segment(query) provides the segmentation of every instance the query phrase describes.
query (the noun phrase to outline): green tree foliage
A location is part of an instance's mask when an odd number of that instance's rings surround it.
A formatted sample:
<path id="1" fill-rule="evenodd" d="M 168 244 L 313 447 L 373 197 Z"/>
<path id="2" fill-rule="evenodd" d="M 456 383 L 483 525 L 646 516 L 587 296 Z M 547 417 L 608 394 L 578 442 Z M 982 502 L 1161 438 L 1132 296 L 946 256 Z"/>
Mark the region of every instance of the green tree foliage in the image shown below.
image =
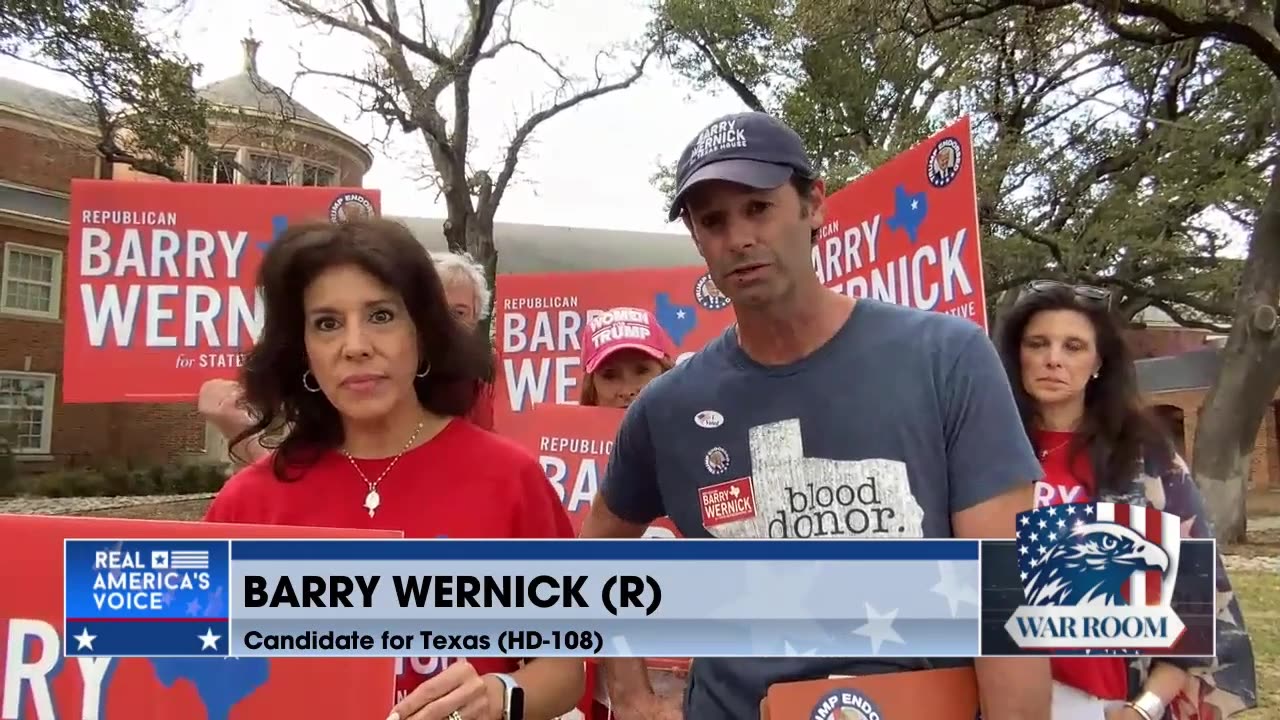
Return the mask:
<path id="1" fill-rule="evenodd" d="M 200 67 L 161 46 L 148 32 L 141 18 L 145 5 L 139 0 L 7 0 L 0 15 L 0 53 L 57 71 L 79 82 L 92 112 L 84 121 L 98 131 L 97 150 L 109 169 L 111 163 L 124 163 L 138 170 L 176 180 L 184 179 L 179 166 L 184 150 L 190 148 L 199 158 L 207 155 L 207 107 L 193 89 L 193 79 Z"/>
<path id="2" fill-rule="evenodd" d="M 1125 320 L 1154 305 L 1191 325 L 1212 326 L 1229 316 L 1240 264 L 1222 256 L 1237 217 L 1245 219 L 1260 206 L 1266 188 L 1254 167 L 1274 138 L 1265 101 L 1269 81 L 1238 48 L 1216 41 L 1188 41 L 1152 49 L 1113 36 L 1088 12 L 1022 10 L 976 19 L 936 32 L 914 1 L 760 0 L 734 4 L 703 0 L 662 0 L 652 30 L 668 60 L 697 85 L 729 88 L 747 107 L 778 113 L 800 132 L 833 188 L 841 187 L 965 113 L 973 117 L 978 168 L 979 203 L 989 304 L 997 316 L 1000 294 L 1043 275 L 1111 287 L 1117 311 Z M 669 189 L 669 171 L 663 169 L 654 182 Z"/>
<path id="3" fill-rule="evenodd" d="M 1186 195 L 1169 199 L 1174 209 L 1207 195 L 1228 198 L 1222 210 L 1251 228 L 1247 254 L 1233 294 L 1218 286 L 1205 295 L 1231 295 L 1232 321 L 1219 372 L 1201 409 L 1193 451 L 1194 471 L 1204 493 L 1220 542 L 1245 540 L 1245 491 L 1256 435 L 1280 385 L 1280 334 L 1277 322 L 1277 304 L 1280 297 L 1280 165 L 1277 161 L 1276 117 L 1280 110 L 1273 88 L 1280 79 L 1280 8 L 1278 4 L 1152 0 L 917 0 L 916 8 L 934 32 L 1024 12 L 1086 14 L 1110 36 L 1128 42 L 1145 58 L 1161 57 L 1175 48 L 1196 48 L 1212 52 L 1213 82 L 1185 83 L 1179 88 L 1193 99 L 1203 98 L 1220 116 L 1204 115 L 1207 149 L 1182 169 Z"/>

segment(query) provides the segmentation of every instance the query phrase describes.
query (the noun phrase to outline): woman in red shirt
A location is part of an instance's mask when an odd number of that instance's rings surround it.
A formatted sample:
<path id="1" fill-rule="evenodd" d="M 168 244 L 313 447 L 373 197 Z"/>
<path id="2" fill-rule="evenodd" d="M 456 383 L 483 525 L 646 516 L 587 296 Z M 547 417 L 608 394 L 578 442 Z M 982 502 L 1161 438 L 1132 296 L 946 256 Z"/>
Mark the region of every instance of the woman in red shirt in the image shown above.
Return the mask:
<path id="1" fill-rule="evenodd" d="M 234 446 L 271 428 L 287 427 L 272 453 L 232 476 L 212 504 L 205 520 L 262 524 L 401 530 L 408 538 L 572 538 L 571 522 L 536 459 L 514 443 L 461 420 L 474 403 L 478 345 L 448 311 L 441 282 L 425 249 L 401 226 L 384 220 L 291 226 L 268 250 L 259 274 L 267 321 L 247 358 L 241 376 L 244 398 L 256 421 L 231 441 Z M 507 658 L 450 658 L 408 658 L 401 666 L 390 720 L 426 717 L 460 720 L 509 720 L 505 702 L 515 685 L 524 690 L 524 719 L 549 720 L 571 710 L 584 692 L 584 662 L 573 658 L 532 659 L 522 664 Z"/>
<path id="2" fill-rule="evenodd" d="M 469 255 L 446 252 L 435 252 L 430 255 L 442 284 L 449 313 L 470 332 L 475 332 L 479 322 L 488 316 L 491 295 L 484 278 L 483 270 Z M 197 405 L 198 413 L 228 440 L 241 434 L 253 421 L 243 403 L 243 390 L 235 380 L 215 378 L 204 383 L 199 392 Z M 477 367 L 476 379 L 472 382 L 475 392 L 474 401 L 465 418 L 487 431 L 494 429 L 494 386 L 491 380 L 497 364 L 496 355 L 492 354 L 487 363 L 481 361 Z M 231 457 L 242 462 L 253 462 L 269 454 L 269 450 L 259 442 L 258 436 L 250 436 L 236 442 L 229 448 Z"/>
<path id="3" fill-rule="evenodd" d="M 1132 360 L 1109 307 L 1109 292 L 1100 288 L 1040 280 L 1030 284 L 1003 323 L 999 345 L 1027 431 L 1041 458 L 1046 477 L 1035 486 L 1036 506 L 1103 501 L 1151 506 L 1182 517 L 1183 537 L 1211 537 L 1201 498 L 1183 460 L 1176 453 L 1163 429 L 1143 407 Z M 1051 662 L 1054 679 L 1053 720 L 1217 720 L 1256 703 L 1256 686 L 1251 647 L 1220 557 L 1217 571 L 1218 593 L 1230 600 L 1219 612 L 1216 661 L 1181 658 L 1055 657 Z"/>

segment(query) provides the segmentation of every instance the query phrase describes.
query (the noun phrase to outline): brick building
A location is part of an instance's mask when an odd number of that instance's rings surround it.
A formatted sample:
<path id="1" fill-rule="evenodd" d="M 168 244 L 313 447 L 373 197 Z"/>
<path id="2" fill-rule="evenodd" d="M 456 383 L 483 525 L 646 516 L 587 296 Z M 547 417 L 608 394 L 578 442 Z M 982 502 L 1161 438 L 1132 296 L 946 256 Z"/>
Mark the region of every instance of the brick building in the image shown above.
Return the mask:
<path id="1" fill-rule="evenodd" d="M 1148 310 L 1138 318 L 1139 326 L 1129 331 L 1127 339 L 1134 352 L 1139 386 L 1149 404 L 1163 419 L 1184 457 L 1191 462 L 1197 423 L 1208 388 L 1217 376 L 1221 363 L 1221 349 L 1227 337 L 1203 330 L 1182 328 L 1158 311 Z M 1251 489 L 1259 491 L 1280 490 L 1280 391 L 1263 418 L 1252 454 L 1249 481 Z"/>
<path id="2" fill-rule="evenodd" d="M 121 461 L 146 466 L 180 457 L 195 459 L 217 456 L 222 450 L 189 405 L 63 404 L 60 397 L 69 199 L 70 179 L 111 177 L 119 181 L 162 181 L 117 165 L 108 174 L 94 149 L 96 137 L 88 105 L 72 98 L 5 78 L 0 78 L 0 169 L 0 339 L 0 424 L 16 425 L 18 454 L 30 470 Z M 219 156 L 202 164 L 187 156 L 183 168 L 189 182 L 360 186 L 374 159 L 367 148 L 291 98 L 258 74 L 256 64 L 257 41 L 245 40 L 243 72 L 199 89 L 212 106 L 210 142 Z"/>

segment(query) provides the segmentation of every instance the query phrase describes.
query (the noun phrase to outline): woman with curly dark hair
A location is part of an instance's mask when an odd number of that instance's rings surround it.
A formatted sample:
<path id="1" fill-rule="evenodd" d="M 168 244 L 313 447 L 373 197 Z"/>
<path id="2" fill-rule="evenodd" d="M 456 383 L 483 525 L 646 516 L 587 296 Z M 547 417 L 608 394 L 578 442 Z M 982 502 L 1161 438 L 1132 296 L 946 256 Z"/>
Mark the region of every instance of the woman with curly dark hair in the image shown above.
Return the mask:
<path id="1" fill-rule="evenodd" d="M 536 458 L 513 442 L 458 418 L 470 411 L 479 368 L 475 338 L 451 316 L 440 279 L 427 252 L 403 226 L 384 220 L 359 220 L 336 224 L 309 224 L 289 228 L 268 250 L 257 279 L 265 302 L 265 325 L 243 368 L 240 384 L 255 421 L 231 443 L 260 435 L 275 451 L 232 476 L 212 504 L 205 519 L 215 522 L 400 530 L 409 538 L 573 538 L 568 517 Z M 509 658 L 407 658 L 399 673 L 392 719 L 428 717 L 458 720 L 502 720 L 514 695 L 524 695 L 524 718 L 549 720 L 571 710 L 584 691 L 584 663 L 572 658 L 531 659 L 522 665 Z"/>
<path id="2" fill-rule="evenodd" d="M 1181 517 L 1183 537 L 1212 538 L 1202 499 L 1184 461 L 1178 455 L 1160 424 L 1143 406 L 1130 354 L 1109 306 L 1109 293 L 1104 289 L 1045 280 L 1031 283 L 1002 324 L 999 345 L 1025 428 L 1040 457 L 1046 477 L 1036 485 L 1036 507 L 1098 501 L 1147 506 Z M 1257 704 L 1253 650 L 1220 556 L 1217 561 L 1218 620 L 1215 658 L 1054 657 L 1051 663 L 1054 679 L 1053 720 L 1219 720 Z"/>

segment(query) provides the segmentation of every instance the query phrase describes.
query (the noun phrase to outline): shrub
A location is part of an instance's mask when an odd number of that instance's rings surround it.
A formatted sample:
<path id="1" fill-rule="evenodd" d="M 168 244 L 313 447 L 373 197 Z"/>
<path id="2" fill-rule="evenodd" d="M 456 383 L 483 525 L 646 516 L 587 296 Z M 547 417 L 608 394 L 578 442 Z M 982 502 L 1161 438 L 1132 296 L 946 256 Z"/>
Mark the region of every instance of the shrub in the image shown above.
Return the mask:
<path id="1" fill-rule="evenodd" d="M 53 498 L 76 497 L 99 497 L 109 495 L 110 484 L 105 473 L 86 469 L 78 469 L 69 471 L 45 473 L 33 476 L 27 480 L 28 490 L 33 495 Z"/>
<path id="2" fill-rule="evenodd" d="M 31 495 L 54 498 L 73 497 L 130 496 L 208 493 L 217 492 L 228 477 L 227 469 L 222 465 L 199 464 L 156 466 L 144 468 L 108 467 L 101 469 L 75 469 L 51 472 L 28 478 L 23 489 Z"/>

